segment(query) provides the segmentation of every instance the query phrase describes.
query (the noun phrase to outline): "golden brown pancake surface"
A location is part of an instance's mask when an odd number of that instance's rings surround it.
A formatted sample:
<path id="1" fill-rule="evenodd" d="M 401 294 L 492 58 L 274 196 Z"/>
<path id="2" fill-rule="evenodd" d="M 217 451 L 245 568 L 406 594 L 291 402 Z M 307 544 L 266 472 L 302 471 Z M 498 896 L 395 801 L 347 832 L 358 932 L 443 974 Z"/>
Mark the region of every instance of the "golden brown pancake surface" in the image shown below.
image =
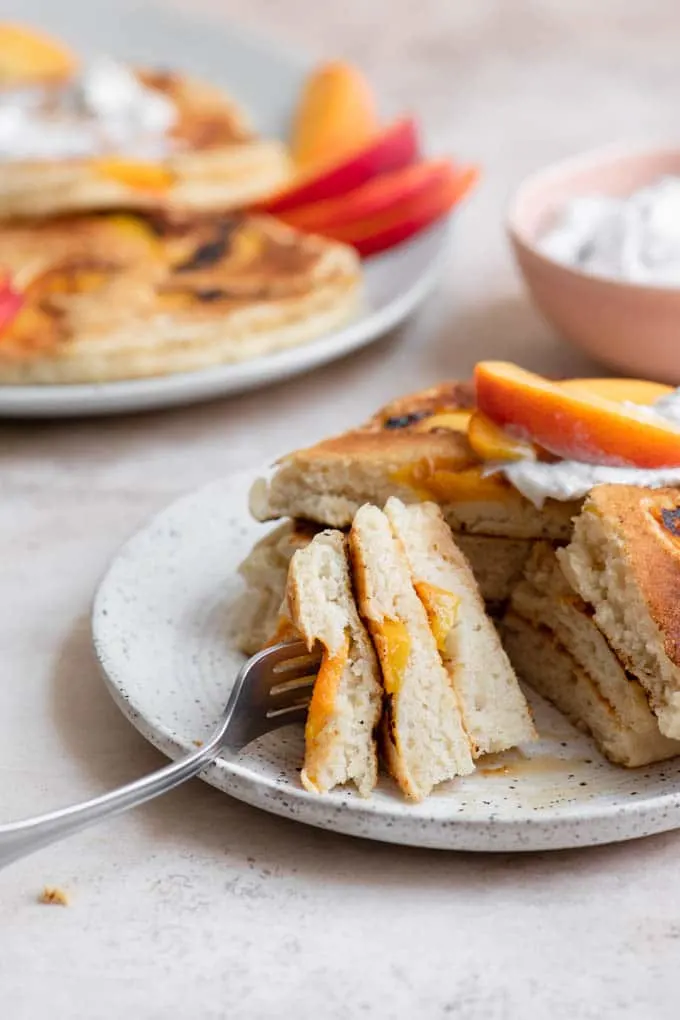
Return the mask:
<path id="1" fill-rule="evenodd" d="M 192 342 L 198 351 L 202 340 L 233 339 L 231 356 L 212 360 L 241 360 L 239 348 L 257 336 L 258 346 L 267 345 L 267 332 L 294 324 L 309 325 L 318 311 L 339 308 L 359 286 L 358 260 L 351 249 L 302 234 L 265 217 L 232 215 L 174 218 L 127 213 L 67 217 L 0 228 L 0 263 L 25 301 L 17 317 L 0 331 L 0 381 L 77 381 L 81 378 L 122 378 L 174 370 L 173 357 L 182 354 L 180 370 L 190 367 Z M 140 351 L 146 355 L 157 347 L 159 358 L 148 372 L 135 356 Z M 100 374 L 93 362 L 104 357 Z M 167 348 L 167 365 L 162 360 L 162 349 Z"/>

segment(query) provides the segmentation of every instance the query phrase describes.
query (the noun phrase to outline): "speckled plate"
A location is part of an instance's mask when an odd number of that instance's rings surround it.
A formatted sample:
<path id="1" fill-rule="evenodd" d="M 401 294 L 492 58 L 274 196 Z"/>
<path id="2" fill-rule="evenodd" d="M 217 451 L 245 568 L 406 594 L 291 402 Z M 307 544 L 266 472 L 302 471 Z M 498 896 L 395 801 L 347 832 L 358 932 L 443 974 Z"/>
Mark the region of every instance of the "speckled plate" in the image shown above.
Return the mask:
<path id="1" fill-rule="evenodd" d="M 349 789 L 318 797 L 305 792 L 298 781 L 303 746 L 301 730 L 288 727 L 250 745 L 235 761 L 219 760 L 203 775 L 206 781 L 231 795 L 267 811 L 324 828 L 372 839 L 432 848 L 480 851 L 556 849 L 632 839 L 680 826 L 680 760 L 634 771 L 615 768 L 602 759 L 591 742 L 539 698 L 531 697 L 541 738 L 538 744 L 481 761 L 473 776 L 442 785 L 424 804 L 405 803 L 390 780 L 384 777 L 371 799 L 364 800 Z M 232 611 L 242 589 L 236 567 L 267 528 L 250 520 L 245 503 L 255 472 L 232 475 L 172 504 L 125 544 L 112 564 L 97 593 L 93 614 L 94 643 L 110 691 L 122 711 L 147 739 L 174 760 L 192 749 L 212 731 L 243 658 L 230 639 Z"/>

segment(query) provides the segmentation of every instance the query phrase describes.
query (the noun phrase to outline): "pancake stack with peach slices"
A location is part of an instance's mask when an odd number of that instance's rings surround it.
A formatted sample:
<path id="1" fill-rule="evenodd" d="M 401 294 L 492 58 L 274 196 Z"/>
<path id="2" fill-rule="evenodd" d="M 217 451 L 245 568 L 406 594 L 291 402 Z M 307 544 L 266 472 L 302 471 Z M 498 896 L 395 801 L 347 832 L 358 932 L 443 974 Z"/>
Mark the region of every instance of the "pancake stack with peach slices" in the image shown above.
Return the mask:
<path id="1" fill-rule="evenodd" d="M 283 458 L 251 491 L 251 510 L 258 520 L 286 519 L 264 537 L 244 567 L 251 605 L 260 605 L 259 634 L 243 630 L 241 646 L 251 652 L 263 631 L 274 634 L 284 587 L 267 587 L 271 562 L 277 561 L 282 578 L 288 550 L 308 543 L 312 528 L 349 528 L 363 504 L 382 506 L 392 496 L 408 504 L 437 502 L 458 546 L 470 564 L 490 612 L 500 618 L 505 614 L 502 632 L 517 672 L 579 725 L 592 732 L 602 751 L 614 761 L 633 766 L 677 754 L 680 730 L 669 714 L 680 701 L 680 683 L 675 687 L 675 645 L 680 639 L 671 605 L 680 603 L 677 545 L 665 523 L 678 500 L 675 486 L 680 486 L 680 426 L 677 421 L 679 398 L 670 387 L 644 381 L 611 379 L 551 381 L 508 364 L 479 363 L 473 383 L 453 382 L 392 402 L 360 427 Z M 640 650 L 633 668 L 624 645 L 632 641 L 606 624 L 608 609 L 594 609 L 603 591 L 579 578 L 573 544 L 596 508 L 618 557 L 630 554 L 636 529 L 645 521 L 646 546 L 667 569 L 641 583 L 642 553 L 634 555 L 640 593 L 637 602 L 661 651 L 653 662 L 643 663 Z M 654 584 L 663 585 L 666 611 L 651 603 Z M 555 649 L 553 670 L 542 669 L 547 646 Z M 584 681 L 586 662 L 595 675 Z M 616 566 L 611 566 L 608 583 L 614 584 Z"/>
<path id="2" fill-rule="evenodd" d="M 409 117 L 385 127 L 378 122 L 372 90 L 359 71 L 339 61 L 315 69 L 306 81 L 295 115 L 291 145 L 257 137 L 246 116 L 227 93 L 180 72 L 131 67 L 103 57 L 83 67 L 64 45 L 20 26 L 0 22 L 0 219 L 7 221 L 0 229 L 0 384 L 48 384 L 104 382 L 198 370 L 259 357 L 311 342 L 343 325 L 362 311 L 363 297 L 362 256 L 374 255 L 412 236 L 449 212 L 474 182 L 476 173 L 446 161 L 421 160 L 414 122 Z"/>

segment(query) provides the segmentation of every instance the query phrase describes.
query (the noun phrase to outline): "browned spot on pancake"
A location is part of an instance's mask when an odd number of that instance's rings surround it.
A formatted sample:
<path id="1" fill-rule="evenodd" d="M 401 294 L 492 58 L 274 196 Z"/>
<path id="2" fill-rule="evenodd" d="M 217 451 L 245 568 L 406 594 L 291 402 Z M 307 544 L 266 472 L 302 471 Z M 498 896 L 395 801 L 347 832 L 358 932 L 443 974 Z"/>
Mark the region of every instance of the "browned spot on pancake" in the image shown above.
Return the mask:
<path id="1" fill-rule="evenodd" d="M 205 242 L 199 245 L 188 259 L 173 269 L 177 273 L 184 273 L 204 269 L 214 265 L 218 262 L 227 254 L 230 237 L 238 225 L 238 221 L 226 220 L 217 223 L 214 229 L 213 236 Z"/>
<path id="2" fill-rule="evenodd" d="M 422 392 L 398 398 L 385 406 L 370 419 L 365 428 L 379 430 L 388 429 L 395 432 L 410 431 L 412 426 L 433 415 L 453 411 L 471 409 L 475 406 L 474 390 L 471 382 L 450 381 L 438 385 Z"/>
<path id="3" fill-rule="evenodd" d="M 680 508 L 670 509 L 662 508 L 660 512 L 661 522 L 664 527 L 672 534 L 675 539 L 680 538 Z"/>
<path id="4" fill-rule="evenodd" d="M 181 118 L 171 134 L 187 143 L 192 149 L 203 150 L 249 141 L 249 133 L 235 129 L 231 119 L 218 113 L 211 114 L 187 111 Z"/>
<path id="5" fill-rule="evenodd" d="M 169 134 L 191 150 L 202 150 L 246 142 L 252 139 L 252 133 L 241 124 L 236 113 L 225 97 L 216 89 L 198 83 L 181 74 L 166 70 L 151 70 L 144 69 L 136 71 L 140 79 L 148 87 L 155 89 L 169 98 L 176 107 L 177 121 Z"/>
<path id="6" fill-rule="evenodd" d="M 318 260 L 318 254 L 312 245 L 296 240 L 292 242 L 254 231 L 253 227 L 239 218 L 231 217 L 212 225 L 208 235 L 199 235 L 200 241 L 191 254 L 176 266 L 167 279 L 159 288 L 159 293 L 193 296 L 197 303 L 211 304 L 219 302 L 242 302 L 277 300 L 303 295 L 310 290 L 310 274 Z"/>
<path id="7" fill-rule="evenodd" d="M 409 413 L 401 415 L 388 417 L 383 423 L 383 427 L 388 430 L 405 428 L 420 421 L 425 418 L 432 416 L 427 412 L 424 411 L 415 413 Z"/>

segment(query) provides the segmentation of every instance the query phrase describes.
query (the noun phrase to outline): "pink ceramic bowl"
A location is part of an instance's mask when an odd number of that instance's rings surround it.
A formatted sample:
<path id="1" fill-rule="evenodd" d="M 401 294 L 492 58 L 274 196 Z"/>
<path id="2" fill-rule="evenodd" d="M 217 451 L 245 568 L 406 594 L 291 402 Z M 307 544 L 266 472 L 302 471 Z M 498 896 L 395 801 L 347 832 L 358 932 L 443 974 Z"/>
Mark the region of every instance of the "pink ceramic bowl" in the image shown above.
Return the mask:
<path id="1" fill-rule="evenodd" d="M 680 290 L 614 281 L 588 275 L 555 262 L 537 249 L 537 240 L 552 223 L 556 214 L 568 199 L 588 193 L 625 195 L 663 175 L 680 175 L 680 149 L 623 150 L 608 149 L 555 164 L 531 176 L 520 187 L 511 205 L 508 218 L 508 233 L 520 268 L 533 299 L 542 313 L 564 337 L 610 367 L 635 376 L 680 384 Z"/>

